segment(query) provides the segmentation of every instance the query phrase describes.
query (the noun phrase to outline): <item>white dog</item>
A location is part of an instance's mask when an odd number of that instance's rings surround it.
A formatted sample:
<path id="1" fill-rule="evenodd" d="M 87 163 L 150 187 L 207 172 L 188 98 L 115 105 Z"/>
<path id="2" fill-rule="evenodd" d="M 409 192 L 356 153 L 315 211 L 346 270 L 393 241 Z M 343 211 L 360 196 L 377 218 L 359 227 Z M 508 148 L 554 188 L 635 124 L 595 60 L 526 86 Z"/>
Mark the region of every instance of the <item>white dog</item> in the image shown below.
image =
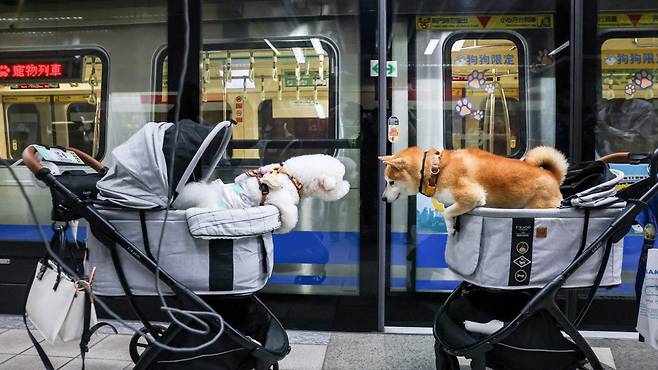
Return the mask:
<path id="1" fill-rule="evenodd" d="M 350 186 L 343 178 L 345 174 L 345 167 L 338 159 L 327 155 L 317 154 L 300 156 L 291 158 L 281 164 L 272 164 L 255 170 L 249 171 L 236 177 L 233 184 L 224 184 L 220 179 L 210 183 L 193 182 L 186 185 L 173 203 L 173 207 L 177 209 L 185 209 L 195 207 L 214 209 L 225 209 L 244 208 L 266 204 L 274 205 L 279 209 L 281 218 L 281 226 L 276 232 L 283 233 L 291 231 L 296 225 L 298 221 L 298 210 L 297 205 L 302 197 L 316 197 L 325 201 L 334 201 L 342 198 L 348 193 Z"/>

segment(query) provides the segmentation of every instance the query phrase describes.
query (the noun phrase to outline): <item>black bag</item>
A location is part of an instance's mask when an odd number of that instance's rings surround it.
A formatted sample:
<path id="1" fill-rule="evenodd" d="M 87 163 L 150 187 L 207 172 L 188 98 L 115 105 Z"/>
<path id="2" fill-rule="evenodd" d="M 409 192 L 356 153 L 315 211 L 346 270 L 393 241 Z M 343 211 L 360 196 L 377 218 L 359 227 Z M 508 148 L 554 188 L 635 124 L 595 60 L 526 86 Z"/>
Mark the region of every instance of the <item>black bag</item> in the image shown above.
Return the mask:
<path id="1" fill-rule="evenodd" d="M 96 184 L 101 178 L 105 176 L 106 171 L 94 173 L 88 173 L 82 170 L 70 170 L 56 176 L 57 180 L 69 190 L 76 195 L 82 200 L 92 200 L 97 198 L 98 191 Z M 81 218 L 72 211 L 72 205 L 66 197 L 58 192 L 55 187 L 51 187 L 52 207 L 51 217 L 53 221 L 58 221 L 65 222 Z"/>
<path id="2" fill-rule="evenodd" d="M 560 189 L 563 196 L 566 199 L 582 191 L 615 178 L 615 175 L 610 171 L 607 163 L 598 160 L 596 161 L 586 161 L 569 167 L 569 168 L 564 181 Z"/>

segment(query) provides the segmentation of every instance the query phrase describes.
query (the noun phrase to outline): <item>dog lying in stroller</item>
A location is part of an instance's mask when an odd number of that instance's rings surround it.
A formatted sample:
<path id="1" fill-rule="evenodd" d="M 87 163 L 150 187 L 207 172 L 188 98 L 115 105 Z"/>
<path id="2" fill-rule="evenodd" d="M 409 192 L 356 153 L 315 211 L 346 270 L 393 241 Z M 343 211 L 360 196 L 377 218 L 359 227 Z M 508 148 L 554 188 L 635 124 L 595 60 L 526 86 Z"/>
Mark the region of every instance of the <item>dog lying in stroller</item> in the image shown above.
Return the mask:
<path id="1" fill-rule="evenodd" d="M 333 201 L 341 199 L 348 193 L 350 186 L 348 182 L 343 179 L 345 174 L 345 167 L 339 160 L 331 156 L 319 154 L 293 157 L 280 164 L 273 164 L 249 171 L 238 176 L 232 184 L 225 184 L 219 179 L 210 183 L 196 182 L 189 183 L 182 189 L 172 207 L 178 209 L 185 209 L 197 207 L 211 209 L 227 209 L 244 208 L 268 204 L 276 206 L 280 212 L 281 226 L 275 232 L 284 233 L 291 231 L 296 225 L 298 221 L 298 211 L 297 206 L 303 197 L 314 197 L 327 201 Z"/>

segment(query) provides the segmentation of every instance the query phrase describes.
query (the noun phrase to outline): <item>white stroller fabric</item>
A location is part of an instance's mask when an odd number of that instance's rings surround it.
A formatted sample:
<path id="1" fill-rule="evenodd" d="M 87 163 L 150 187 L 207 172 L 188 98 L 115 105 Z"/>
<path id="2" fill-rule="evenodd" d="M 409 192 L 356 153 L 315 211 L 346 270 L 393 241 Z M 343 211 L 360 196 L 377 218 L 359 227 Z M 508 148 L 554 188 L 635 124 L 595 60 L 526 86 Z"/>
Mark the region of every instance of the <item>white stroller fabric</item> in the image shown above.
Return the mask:
<path id="1" fill-rule="evenodd" d="M 567 200 L 567 203 L 574 207 L 585 208 L 595 208 L 606 207 L 623 201 L 616 196 L 617 191 L 616 187 L 620 183 L 624 176 L 624 172 L 613 169 L 609 169 L 610 172 L 614 174 L 614 178 L 598 185 L 594 186 L 574 195 L 574 196 Z"/>
<path id="2" fill-rule="evenodd" d="M 477 208 L 459 217 L 459 231 L 454 235 L 449 237 L 446 247 L 445 258 L 450 269 L 467 281 L 482 287 L 505 289 L 541 288 L 566 268 L 574 259 L 580 247 L 584 223 L 585 210 L 575 208 L 553 209 L 507 209 Z M 592 285 L 601 263 L 604 248 L 602 248 L 568 279 L 564 287 L 587 287 Z M 590 210 L 587 245 L 593 241 L 607 228 L 623 208 L 617 207 Z M 614 244 L 606 267 L 601 286 L 613 286 L 621 284 L 623 240 Z"/>
<path id="3" fill-rule="evenodd" d="M 130 208 L 141 209 L 166 208 L 168 197 L 168 186 L 166 161 L 162 149 L 165 132 L 173 123 L 158 123 L 150 122 L 145 125 L 125 142 L 115 148 L 112 152 L 113 164 L 106 175 L 96 184 L 99 191 L 98 199 L 105 200 L 118 205 Z"/>
<path id="4" fill-rule="evenodd" d="M 219 211 L 202 208 L 191 208 L 186 210 L 186 214 L 189 230 L 193 237 L 203 239 L 213 239 L 220 235 L 224 238 L 231 239 L 238 239 L 243 237 L 256 235 L 275 230 L 281 226 L 278 209 L 274 206 L 270 205 L 254 207 L 242 209 L 233 209 L 225 211 Z"/>
<path id="5" fill-rule="evenodd" d="M 263 288 L 271 275 L 273 267 L 273 247 L 271 231 L 278 227 L 278 210 L 271 205 L 249 209 L 211 211 L 198 209 L 189 211 L 175 210 L 169 211 L 159 259 L 161 269 L 198 294 L 236 294 L 253 293 Z M 109 249 L 95 236 L 92 229 L 87 242 L 88 250 L 88 267 L 97 267 L 94 283 L 94 293 L 104 296 L 119 296 L 125 294 L 119 282 Z M 139 212 L 115 209 L 99 208 L 99 212 L 141 251 L 145 252 Z M 136 295 L 156 295 L 154 275 L 121 248 L 117 248 L 132 293 Z M 145 211 L 146 227 L 149 235 L 150 251 L 156 257 L 159 236 L 164 223 L 164 211 Z M 197 235 L 208 233 L 203 239 L 191 234 L 188 225 L 188 219 Z M 162 291 L 170 293 L 166 285 L 161 283 Z"/>

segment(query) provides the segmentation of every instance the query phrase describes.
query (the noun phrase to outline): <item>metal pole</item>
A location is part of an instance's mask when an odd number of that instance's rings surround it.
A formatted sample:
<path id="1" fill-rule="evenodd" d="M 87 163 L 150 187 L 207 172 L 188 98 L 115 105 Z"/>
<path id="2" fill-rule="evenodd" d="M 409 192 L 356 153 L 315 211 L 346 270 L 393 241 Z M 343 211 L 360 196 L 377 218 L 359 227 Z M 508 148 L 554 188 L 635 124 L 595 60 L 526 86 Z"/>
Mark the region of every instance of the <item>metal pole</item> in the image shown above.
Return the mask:
<path id="1" fill-rule="evenodd" d="M 583 21 L 583 4 L 584 0 L 571 0 L 570 49 L 570 62 L 571 66 L 570 73 L 570 81 L 572 82 L 570 88 L 570 101 L 571 105 L 570 116 L 571 127 L 570 134 L 570 162 L 575 164 L 580 162 L 582 157 L 582 131 L 583 103 L 582 105 L 583 91 L 582 79 L 583 73 Z"/>
<path id="2" fill-rule="evenodd" d="M 378 0 L 378 40 L 379 62 L 378 85 L 378 153 L 385 156 L 387 146 L 386 142 L 387 138 L 387 30 L 387 0 Z M 378 245 L 378 292 L 377 296 L 378 304 L 378 330 L 383 333 L 385 322 L 386 250 L 386 203 L 379 200 L 378 207 L 378 221 L 377 225 Z M 384 168 L 383 163 L 379 162 L 378 185 L 378 195 L 383 193 L 385 186 L 383 175 Z"/>

